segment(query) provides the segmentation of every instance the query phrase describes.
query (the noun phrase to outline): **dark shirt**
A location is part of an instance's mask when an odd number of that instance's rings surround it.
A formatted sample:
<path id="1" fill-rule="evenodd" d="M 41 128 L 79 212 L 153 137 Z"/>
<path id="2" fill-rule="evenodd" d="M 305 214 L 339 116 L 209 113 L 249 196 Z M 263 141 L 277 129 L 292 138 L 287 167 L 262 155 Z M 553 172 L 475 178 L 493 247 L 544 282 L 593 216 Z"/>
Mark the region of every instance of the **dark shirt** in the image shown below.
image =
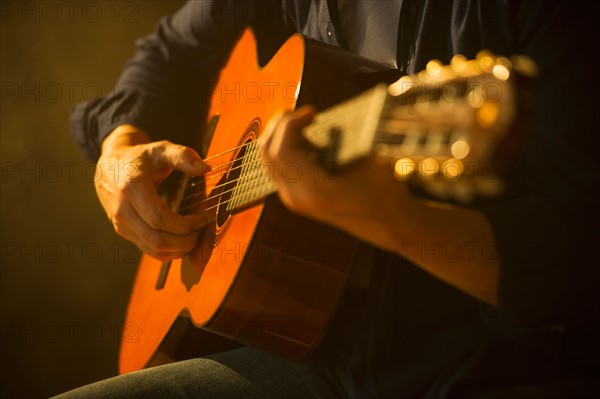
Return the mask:
<path id="1" fill-rule="evenodd" d="M 535 85 L 536 118 L 512 168 L 509 197 L 478 206 L 492 226 L 501 260 L 497 307 L 489 307 L 394 255 L 379 252 L 370 289 L 368 319 L 354 350 L 351 368 L 356 397 L 428 398 L 481 397 L 498 398 L 585 397 L 584 386 L 598 366 L 599 300 L 599 274 L 594 257 L 598 227 L 598 148 L 596 95 L 599 64 L 593 38 L 599 36 L 592 10 L 563 1 L 440 0 L 402 1 L 397 39 L 397 68 L 409 74 L 423 69 L 431 58 L 447 63 L 455 53 L 471 57 L 484 47 L 499 55 L 525 54 L 537 63 L 540 73 Z M 296 32 L 333 45 L 347 48 L 335 0 L 287 1 L 192 1 L 172 16 L 162 19 L 154 34 L 138 41 L 136 54 L 126 66 L 114 94 L 76 107 L 72 115 L 72 133 L 88 158 L 97 159 L 102 141 L 115 126 L 128 122 L 145 130 L 151 137 L 189 144 L 201 121 L 199 93 L 207 81 L 212 81 L 243 28 L 249 24 L 255 30 L 263 62 L 288 36 Z"/>

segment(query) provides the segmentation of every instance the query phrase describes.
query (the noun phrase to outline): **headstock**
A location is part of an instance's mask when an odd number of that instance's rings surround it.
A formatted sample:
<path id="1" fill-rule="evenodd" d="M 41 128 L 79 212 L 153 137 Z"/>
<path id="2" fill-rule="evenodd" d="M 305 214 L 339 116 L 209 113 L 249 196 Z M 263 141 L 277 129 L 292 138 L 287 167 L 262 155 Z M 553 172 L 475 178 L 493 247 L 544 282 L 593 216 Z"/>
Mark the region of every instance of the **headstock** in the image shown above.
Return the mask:
<path id="1" fill-rule="evenodd" d="M 337 165 L 343 165 L 368 154 L 373 154 L 379 162 L 391 164 L 397 179 L 419 185 L 437 197 L 467 203 L 479 196 L 496 196 L 503 191 L 503 183 L 494 166 L 499 146 L 511 131 L 520 110 L 515 76 L 535 76 L 537 71 L 534 62 L 520 56 L 510 58 L 495 56 L 487 51 L 481 51 L 473 61 L 458 55 L 453 57 L 449 65 L 443 65 L 437 60 L 430 61 L 424 70 L 415 75 L 403 77 L 389 86 L 383 84 L 318 115 L 314 124 L 305 130 L 306 136 L 318 146 L 328 148 L 333 140 L 333 132 L 343 132 L 335 135 L 336 150 L 328 161 Z M 323 134 L 324 129 L 332 134 Z"/>
<path id="2" fill-rule="evenodd" d="M 449 65 L 443 65 L 437 60 L 430 61 L 424 70 L 413 76 L 405 76 L 387 88 L 392 97 L 382 115 L 378 133 L 375 137 L 375 152 L 378 157 L 393 161 L 396 179 L 415 181 L 437 197 L 470 203 L 476 196 L 497 196 L 503 191 L 503 184 L 494 164 L 496 152 L 499 144 L 509 133 L 519 111 L 516 86 L 514 76 L 518 74 L 532 76 L 536 74 L 535 64 L 525 57 L 508 58 L 494 55 L 487 51 L 481 51 L 474 60 L 467 60 L 461 55 L 454 56 Z"/>

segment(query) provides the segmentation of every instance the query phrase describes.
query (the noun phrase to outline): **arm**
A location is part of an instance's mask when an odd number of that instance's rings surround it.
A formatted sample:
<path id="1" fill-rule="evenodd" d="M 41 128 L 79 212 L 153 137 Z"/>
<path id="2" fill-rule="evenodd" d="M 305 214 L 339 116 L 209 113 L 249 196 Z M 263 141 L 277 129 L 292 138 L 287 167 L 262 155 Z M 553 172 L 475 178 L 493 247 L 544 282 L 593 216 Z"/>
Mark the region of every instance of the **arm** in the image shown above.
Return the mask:
<path id="1" fill-rule="evenodd" d="M 209 87 L 240 27 L 228 25 L 218 12 L 210 13 L 211 4 L 204 2 L 189 2 L 175 14 L 162 19 L 155 33 L 137 42 L 137 52 L 127 64 L 119 80 L 116 91 L 107 97 L 77 107 L 72 116 L 73 134 L 89 159 L 97 159 L 97 180 L 95 184 L 98 197 L 117 233 L 135 244 L 146 253 L 160 260 L 174 259 L 183 256 L 195 247 L 199 230 L 207 223 L 203 215 L 180 215 L 170 210 L 157 193 L 157 187 L 174 168 L 194 176 L 206 171 L 198 154 L 190 148 L 172 142 L 191 144 L 199 131 L 203 115 L 202 109 L 207 106 Z"/>
<path id="2" fill-rule="evenodd" d="M 228 10 L 237 6 L 233 1 L 212 2 L 206 1 L 191 1 L 176 13 L 161 20 L 155 32 L 136 43 L 137 51 L 126 65 L 113 93 L 105 97 L 77 106 L 71 116 L 72 134 L 88 159 L 97 160 L 97 179 L 95 185 L 98 196 L 117 233 L 135 244 L 146 253 L 161 260 L 178 258 L 192 250 L 197 240 L 198 231 L 205 225 L 204 215 L 180 215 L 170 210 L 157 193 L 157 187 L 174 168 L 194 176 L 206 171 L 198 154 L 190 148 L 175 143 L 191 145 L 200 130 L 208 103 L 211 85 L 244 23 L 231 17 L 237 13 Z"/>
<path id="3" fill-rule="evenodd" d="M 303 181 L 291 184 L 279 179 L 281 199 L 293 210 L 341 228 L 376 245 L 404 256 L 434 275 L 476 297 L 496 306 L 495 315 L 504 326 L 541 327 L 574 323 L 585 329 L 590 320 L 596 323 L 598 269 L 592 254 L 598 229 L 598 186 L 597 137 L 594 116 L 595 95 L 593 82 L 597 81 L 598 61 L 586 49 L 586 37 L 592 37 L 593 24 L 583 21 L 590 14 L 566 3 L 524 2 L 515 13 L 515 53 L 528 55 L 538 64 L 540 71 L 536 92 L 537 119 L 513 167 L 510 197 L 472 209 L 444 206 L 438 203 L 422 201 L 409 195 L 405 186 L 394 181 L 387 171 L 368 163 L 338 179 L 337 184 Z M 305 110 L 303 114 L 289 115 L 273 123 L 262 154 L 269 162 L 297 162 L 307 168 L 312 167 L 309 160 L 299 149 L 298 129 L 310 120 L 312 113 Z M 461 251 L 465 258 L 453 262 L 429 256 L 425 250 L 415 252 L 412 243 L 427 248 L 427 243 L 452 244 L 469 249 Z"/>
<path id="4" fill-rule="evenodd" d="M 485 217 L 479 211 L 417 199 L 411 195 L 405 183 L 397 182 L 389 166 L 382 166 L 373 161 L 367 160 L 341 175 L 332 183 L 325 179 L 326 173 L 321 169 L 317 175 L 324 178 L 314 180 L 313 173 L 304 173 L 299 181 L 287 182 L 281 170 L 275 169 L 273 176 L 279 188 L 279 195 L 286 206 L 296 212 L 342 229 L 371 244 L 403 256 L 435 276 L 490 304 L 495 304 L 499 264 L 491 228 Z M 307 154 L 301 150 L 299 130 L 310 122 L 314 114 L 312 110 L 305 108 L 293 113 L 286 114 L 270 123 L 263 137 L 263 156 L 270 165 L 284 165 L 292 161 L 300 166 L 301 170 L 308 171 L 315 167 Z M 415 245 L 429 248 L 459 246 L 459 258 L 428 253 L 420 248 L 415 251 Z"/>
<path id="5" fill-rule="evenodd" d="M 206 222 L 202 215 L 181 216 L 169 210 L 156 191 L 159 184 L 174 168 L 195 176 L 205 172 L 197 152 L 177 144 L 192 145 L 200 141 L 198 136 L 205 119 L 211 92 L 218 73 L 239 35 L 247 25 L 252 25 L 261 45 L 262 55 L 266 55 L 294 30 L 285 20 L 282 9 L 276 3 L 247 0 L 217 0 L 211 1 L 190 1 L 174 15 L 163 18 L 153 34 L 138 41 L 136 54 L 126 65 L 117 85 L 117 90 L 108 96 L 76 107 L 71 116 L 72 134 L 88 159 L 98 160 L 99 180 L 96 184 L 97 194 L 117 232 L 134 243 L 146 253 L 160 259 L 170 259 L 180 257 L 194 248 L 198 231 Z"/>
<path id="6" fill-rule="evenodd" d="M 191 144 L 202 123 L 211 87 L 237 36 L 243 28 L 225 18 L 229 14 L 224 8 L 234 6 L 231 1 L 221 1 L 222 8 L 212 9 L 219 2 L 191 1 L 174 14 L 161 19 L 154 33 L 137 41 L 135 54 L 126 64 L 113 92 L 106 96 L 87 103 L 76 105 L 71 116 L 71 127 L 72 135 L 87 157 L 92 160 L 98 160 L 104 139 L 120 125 L 133 125 L 146 132 L 152 141 L 168 139 L 181 144 Z"/>

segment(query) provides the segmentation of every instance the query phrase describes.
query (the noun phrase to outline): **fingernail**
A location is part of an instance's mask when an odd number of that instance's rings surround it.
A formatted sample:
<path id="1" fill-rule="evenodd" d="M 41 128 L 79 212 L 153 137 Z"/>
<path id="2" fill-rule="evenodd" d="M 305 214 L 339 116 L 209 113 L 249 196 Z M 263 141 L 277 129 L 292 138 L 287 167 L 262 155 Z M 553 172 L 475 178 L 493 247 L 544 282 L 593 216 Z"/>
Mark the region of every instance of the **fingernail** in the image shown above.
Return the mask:
<path id="1" fill-rule="evenodd" d="M 210 166 L 199 159 L 195 159 L 192 164 L 193 164 L 194 167 L 200 170 L 204 173 L 205 173 L 211 170 Z"/>

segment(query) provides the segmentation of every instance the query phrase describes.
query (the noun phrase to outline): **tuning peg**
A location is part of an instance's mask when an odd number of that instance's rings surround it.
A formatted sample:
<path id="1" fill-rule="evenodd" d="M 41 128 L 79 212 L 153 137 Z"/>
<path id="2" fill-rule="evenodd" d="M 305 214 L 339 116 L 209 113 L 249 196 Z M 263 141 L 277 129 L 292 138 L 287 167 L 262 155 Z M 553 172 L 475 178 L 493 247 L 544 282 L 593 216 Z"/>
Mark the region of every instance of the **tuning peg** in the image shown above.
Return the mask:
<path id="1" fill-rule="evenodd" d="M 479 87 L 472 87 L 469 91 L 466 97 L 466 101 L 472 108 L 477 109 L 478 109 L 484 104 L 485 100 L 484 98 L 482 89 Z"/>
<path id="2" fill-rule="evenodd" d="M 464 60 L 464 57 L 459 57 L 455 56 L 452 60 L 457 60 L 452 64 L 452 68 L 458 76 L 463 77 L 470 77 L 475 76 L 481 74 L 482 69 L 477 60 Z"/>
<path id="3" fill-rule="evenodd" d="M 426 66 L 426 70 L 428 74 L 435 77 L 440 75 L 442 71 L 443 66 L 441 62 L 436 59 L 432 59 L 434 60 L 429 61 Z"/>
<path id="4" fill-rule="evenodd" d="M 512 64 L 510 60 L 505 57 L 498 57 L 495 64 L 492 69 L 492 73 L 497 79 L 505 81 L 509 79 L 512 68 Z"/>
<path id="5" fill-rule="evenodd" d="M 498 119 L 499 115 L 499 105 L 496 103 L 485 101 L 476 113 L 476 120 L 480 126 L 486 129 L 491 128 L 495 124 Z"/>
<path id="6" fill-rule="evenodd" d="M 453 56 L 450 63 L 451 67 L 455 72 L 457 74 L 461 75 L 467 66 L 467 62 L 466 58 L 462 55 L 460 54 L 456 54 L 458 55 Z"/>
<path id="7" fill-rule="evenodd" d="M 427 178 L 436 174 L 440 172 L 440 165 L 438 161 L 434 158 L 426 158 L 420 161 L 418 165 L 418 169 L 419 173 L 422 177 Z"/>
<path id="8" fill-rule="evenodd" d="M 539 70 L 535 62 L 526 56 L 520 55 L 516 55 L 511 57 L 511 62 L 515 70 L 516 70 L 521 74 L 528 77 L 533 77 L 538 76 Z"/>
<path id="9" fill-rule="evenodd" d="M 394 165 L 394 175 L 398 181 L 406 181 L 415 171 L 416 167 L 416 163 L 410 158 L 404 157 L 406 158 L 401 158 L 396 161 Z"/>
<path id="10" fill-rule="evenodd" d="M 451 144 L 450 151 L 452 153 L 453 157 L 459 160 L 466 158 L 469 154 L 471 149 L 469 144 L 466 140 L 462 139 L 457 139 Z"/>
<path id="11" fill-rule="evenodd" d="M 438 60 L 435 59 L 428 62 L 425 69 L 423 74 L 418 75 L 421 80 L 429 82 L 433 81 L 438 82 L 451 79 L 456 76 L 456 72 L 453 68 L 448 66 L 445 66 Z"/>
<path id="12" fill-rule="evenodd" d="M 496 64 L 496 58 L 490 51 L 486 50 L 482 50 L 477 53 L 476 58 L 478 64 L 482 71 L 490 73 L 493 69 Z"/>
<path id="13" fill-rule="evenodd" d="M 450 158 L 442 162 L 441 169 L 443 175 L 448 181 L 452 182 L 456 182 L 462 175 L 464 171 L 464 166 L 463 162 L 458 159 L 454 158 Z"/>

